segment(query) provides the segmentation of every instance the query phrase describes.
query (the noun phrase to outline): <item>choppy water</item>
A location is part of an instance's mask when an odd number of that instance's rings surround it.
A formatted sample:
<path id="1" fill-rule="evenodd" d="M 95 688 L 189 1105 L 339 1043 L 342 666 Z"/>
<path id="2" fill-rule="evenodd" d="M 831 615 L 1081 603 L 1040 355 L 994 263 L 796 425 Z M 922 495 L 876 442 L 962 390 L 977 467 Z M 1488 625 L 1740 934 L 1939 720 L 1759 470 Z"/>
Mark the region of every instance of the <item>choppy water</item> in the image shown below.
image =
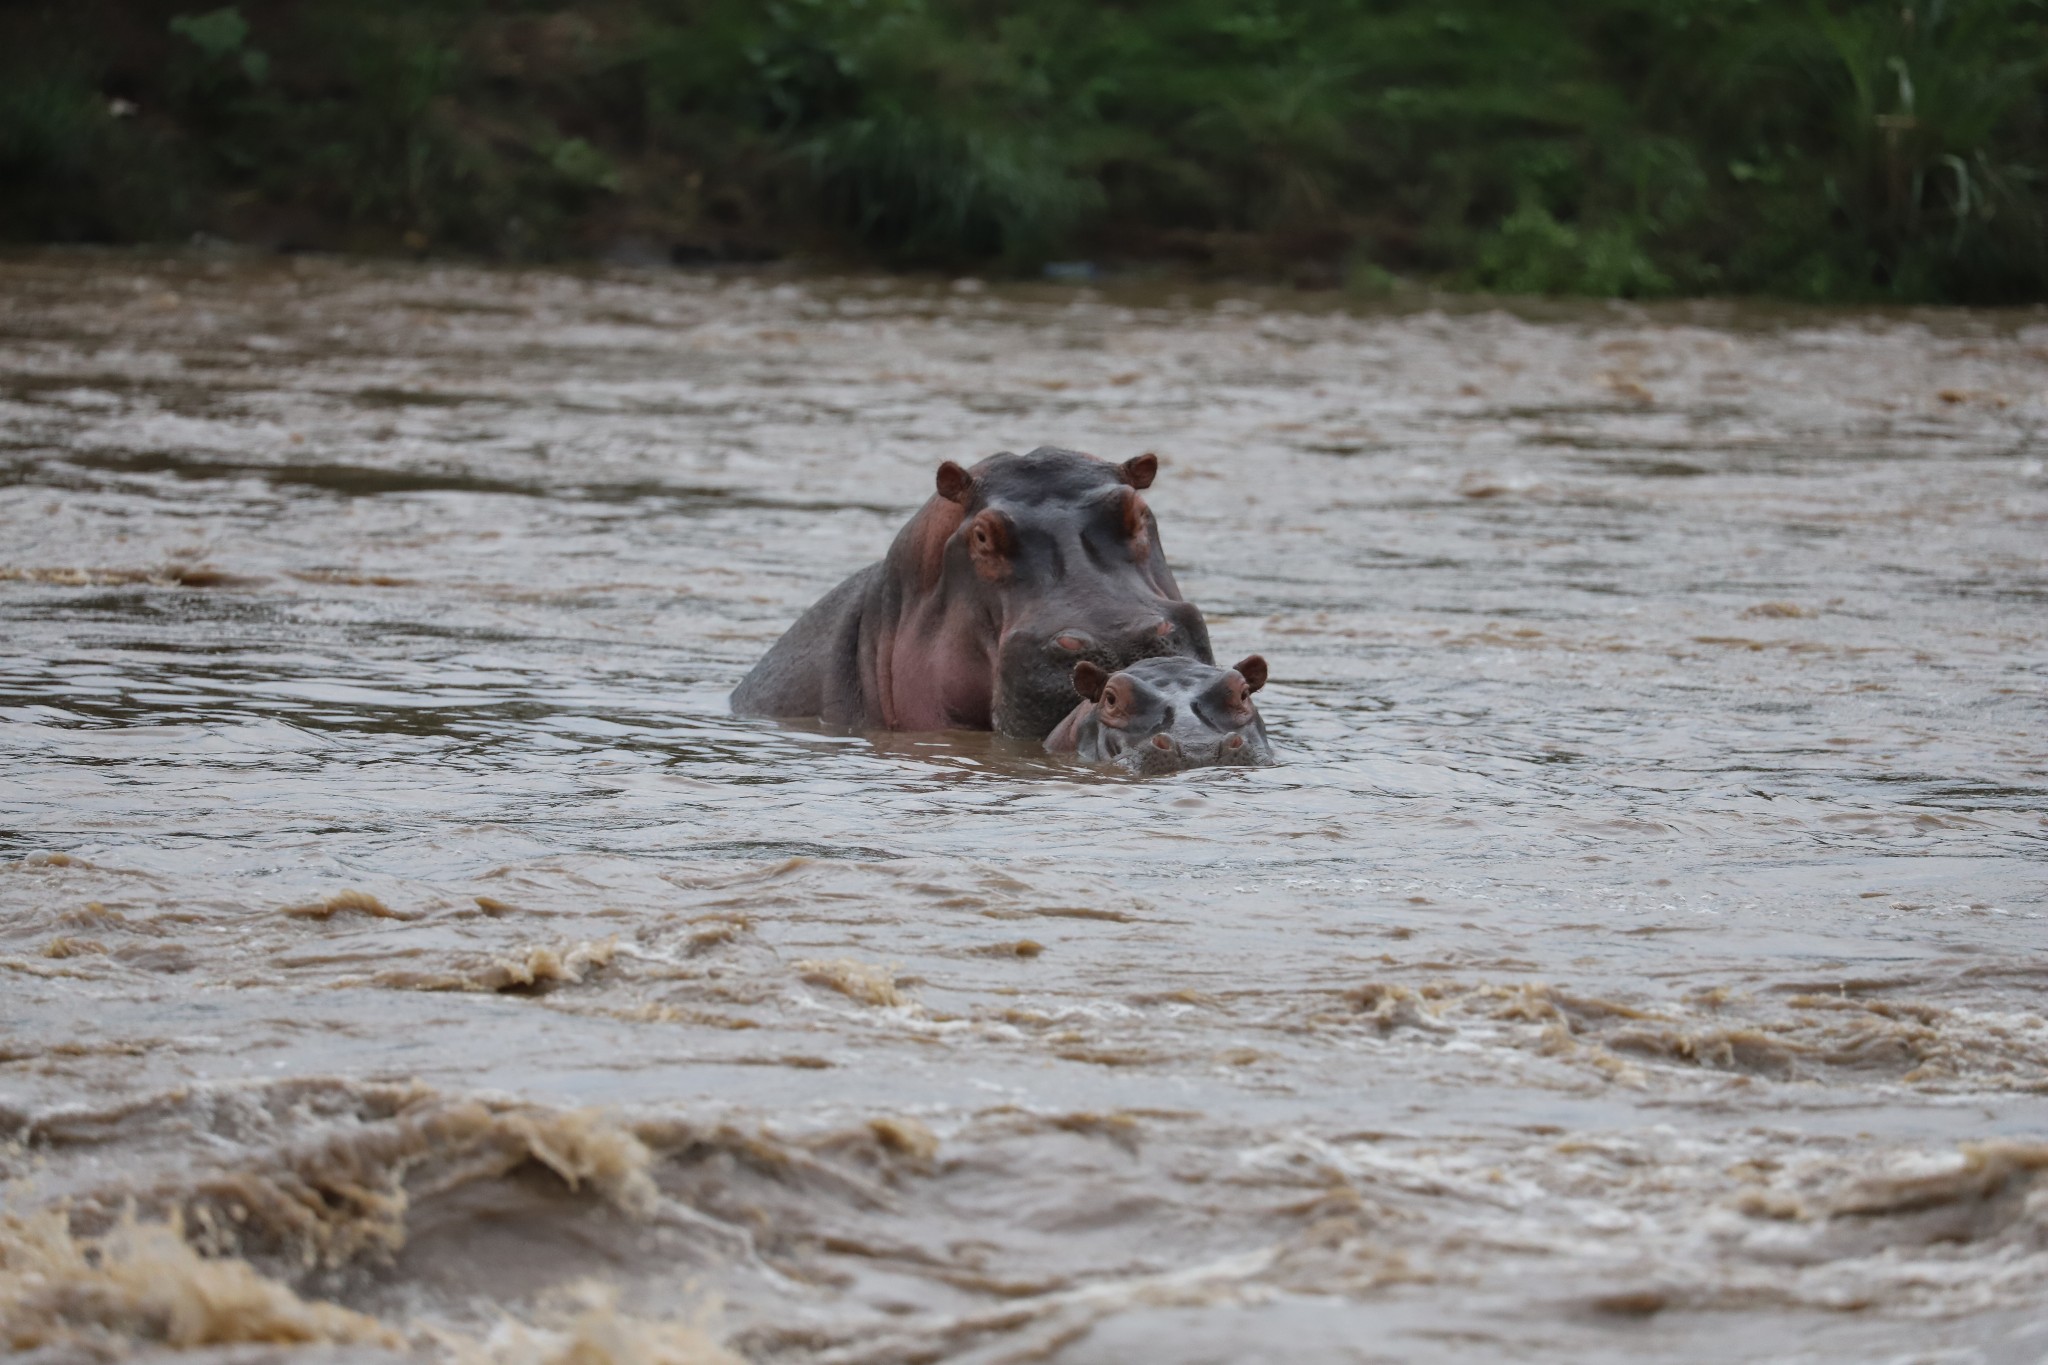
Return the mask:
<path id="1" fill-rule="evenodd" d="M 2039 1361 L 2048 1347 L 2048 318 L 1613 309 L 1353 315 L 1271 297 L 69 256 L 0 261 L 0 1136 L 0 1341 L 50 1362 L 183 1343 L 238 1361 L 243 1340 L 343 1342 L 303 1359 L 903 1361 Z M 946 460 L 1045 443 L 1165 461 L 1151 500 L 1183 588 L 1207 610 L 1219 658 L 1263 651 L 1278 768 L 1119 781 L 984 735 L 853 737 L 730 719 L 724 693 L 803 606 L 882 549 Z"/>

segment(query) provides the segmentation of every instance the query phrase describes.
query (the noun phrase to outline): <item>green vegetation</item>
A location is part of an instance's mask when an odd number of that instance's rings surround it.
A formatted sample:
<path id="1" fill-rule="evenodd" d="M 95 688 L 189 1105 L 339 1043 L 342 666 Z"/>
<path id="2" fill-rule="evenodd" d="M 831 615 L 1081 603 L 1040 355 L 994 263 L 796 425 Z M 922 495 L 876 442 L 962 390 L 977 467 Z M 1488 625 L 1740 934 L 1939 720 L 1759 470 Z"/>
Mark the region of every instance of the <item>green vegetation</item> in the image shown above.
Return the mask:
<path id="1" fill-rule="evenodd" d="M 1712 292 L 1990 303 L 2048 299 L 2048 0 L 1587 0 L 1561 7 L 1488 0 L 627 0 L 567 6 L 500 0 L 255 0 L 222 8 L 155 0 L 17 0 L 0 17 L 0 234 L 16 240 L 158 240 L 200 232 L 275 246 L 470 253 L 521 260 L 639 250 L 686 260 L 759 259 L 792 252 L 897 265 L 1031 272 L 1052 259 L 1082 259 L 1386 290 L 1400 277 L 1507 291 L 1639 296 Z"/>

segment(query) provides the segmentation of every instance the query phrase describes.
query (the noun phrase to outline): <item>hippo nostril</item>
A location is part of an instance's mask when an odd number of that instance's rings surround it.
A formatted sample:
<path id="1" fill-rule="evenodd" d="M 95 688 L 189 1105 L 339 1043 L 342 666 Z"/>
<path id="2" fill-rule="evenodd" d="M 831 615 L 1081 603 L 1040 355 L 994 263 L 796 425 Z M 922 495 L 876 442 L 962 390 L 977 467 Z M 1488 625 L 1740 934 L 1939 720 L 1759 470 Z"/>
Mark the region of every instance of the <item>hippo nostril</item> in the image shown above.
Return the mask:
<path id="1" fill-rule="evenodd" d="M 1242 735 L 1233 734 L 1225 741 L 1226 747 L 1232 750 L 1237 750 L 1243 746 L 1244 740 Z"/>
<path id="2" fill-rule="evenodd" d="M 1086 641 L 1076 636 L 1068 634 L 1056 637 L 1055 643 L 1059 648 L 1071 652 L 1079 652 L 1086 647 Z"/>
<path id="3" fill-rule="evenodd" d="M 1169 636 L 1172 633 L 1174 628 L 1173 623 L 1169 620 L 1162 619 L 1158 624 L 1155 630 L 1155 634 L 1161 637 Z"/>
<path id="4" fill-rule="evenodd" d="M 1173 746 L 1172 741 L 1167 735 L 1154 735 L 1151 742 L 1154 747 L 1163 751 L 1170 750 Z"/>

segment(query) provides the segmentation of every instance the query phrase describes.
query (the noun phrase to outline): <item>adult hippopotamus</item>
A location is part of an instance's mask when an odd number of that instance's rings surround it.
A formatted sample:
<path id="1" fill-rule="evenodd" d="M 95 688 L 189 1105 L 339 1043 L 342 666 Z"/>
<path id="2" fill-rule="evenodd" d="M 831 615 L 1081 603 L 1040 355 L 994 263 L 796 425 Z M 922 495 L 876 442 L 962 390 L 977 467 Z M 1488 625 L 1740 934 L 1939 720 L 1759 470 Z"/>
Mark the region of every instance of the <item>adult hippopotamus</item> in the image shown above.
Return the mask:
<path id="1" fill-rule="evenodd" d="M 1148 453 L 1115 465 L 1075 451 L 1043 447 L 1024 455 L 998 453 L 967 469 L 949 460 L 938 467 L 935 493 L 897 536 L 883 560 L 852 575 L 808 610 L 771 648 L 731 695 L 732 710 L 741 716 L 814 717 L 842 727 L 886 730 L 991 729 L 1020 738 L 1042 739 L 1073 707 L 1072 673 L 1078 661 L 1114 671 L 1145 657 L 1176 655 L 1212 663 L 1210 641 L 1200 609 L 1182 598 L 1167 563 L 1155 520 L 1142 495 L 1157 473 L 1157 459 Z"/>
<path id="2" fill-rule="evenodd" d="M 1088 661 L 1075 665 L 1072 685 L 1083 700 L 1046 739 L 1046 750 L 1115 765 L 1135 773 L 1156 774 L 1203 766 L 1268 764 L 1274 759 L 1261 716 L 1250 698 L 1267 680 L 1266 660 L 1254 653 L 1228 669 L 1186 658 L 1147 658 L 1112 674 Z"/>

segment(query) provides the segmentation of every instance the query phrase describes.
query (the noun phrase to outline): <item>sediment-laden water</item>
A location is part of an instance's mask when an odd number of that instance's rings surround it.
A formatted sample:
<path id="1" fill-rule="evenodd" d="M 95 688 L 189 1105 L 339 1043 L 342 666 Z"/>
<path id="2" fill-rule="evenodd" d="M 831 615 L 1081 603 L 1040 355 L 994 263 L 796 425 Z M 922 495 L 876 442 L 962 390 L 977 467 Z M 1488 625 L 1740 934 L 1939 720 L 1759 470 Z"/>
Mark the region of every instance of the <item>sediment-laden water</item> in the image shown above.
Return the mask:
<path id="1" fill-rule="evenodd" d="M 2048 318 L 1613 308 L 1344 312 L 1283 296 L 50 255 L 0 263 L 0 1344 L 47 1362 L 187 1348 L 215 1361 L 1279 1362 L 2040 1361 L 2048 1336 Z M 1163 457 L 1152 501 L 1183 589 L 1207 610 L 1219 658 L 1263 651 L 1278 767 L 1123 780 L 981 735 L 853 736 L 730 718 L 724 694 L 798 610 L 881 551 L 947 460 L 1042 444 Z"/>

